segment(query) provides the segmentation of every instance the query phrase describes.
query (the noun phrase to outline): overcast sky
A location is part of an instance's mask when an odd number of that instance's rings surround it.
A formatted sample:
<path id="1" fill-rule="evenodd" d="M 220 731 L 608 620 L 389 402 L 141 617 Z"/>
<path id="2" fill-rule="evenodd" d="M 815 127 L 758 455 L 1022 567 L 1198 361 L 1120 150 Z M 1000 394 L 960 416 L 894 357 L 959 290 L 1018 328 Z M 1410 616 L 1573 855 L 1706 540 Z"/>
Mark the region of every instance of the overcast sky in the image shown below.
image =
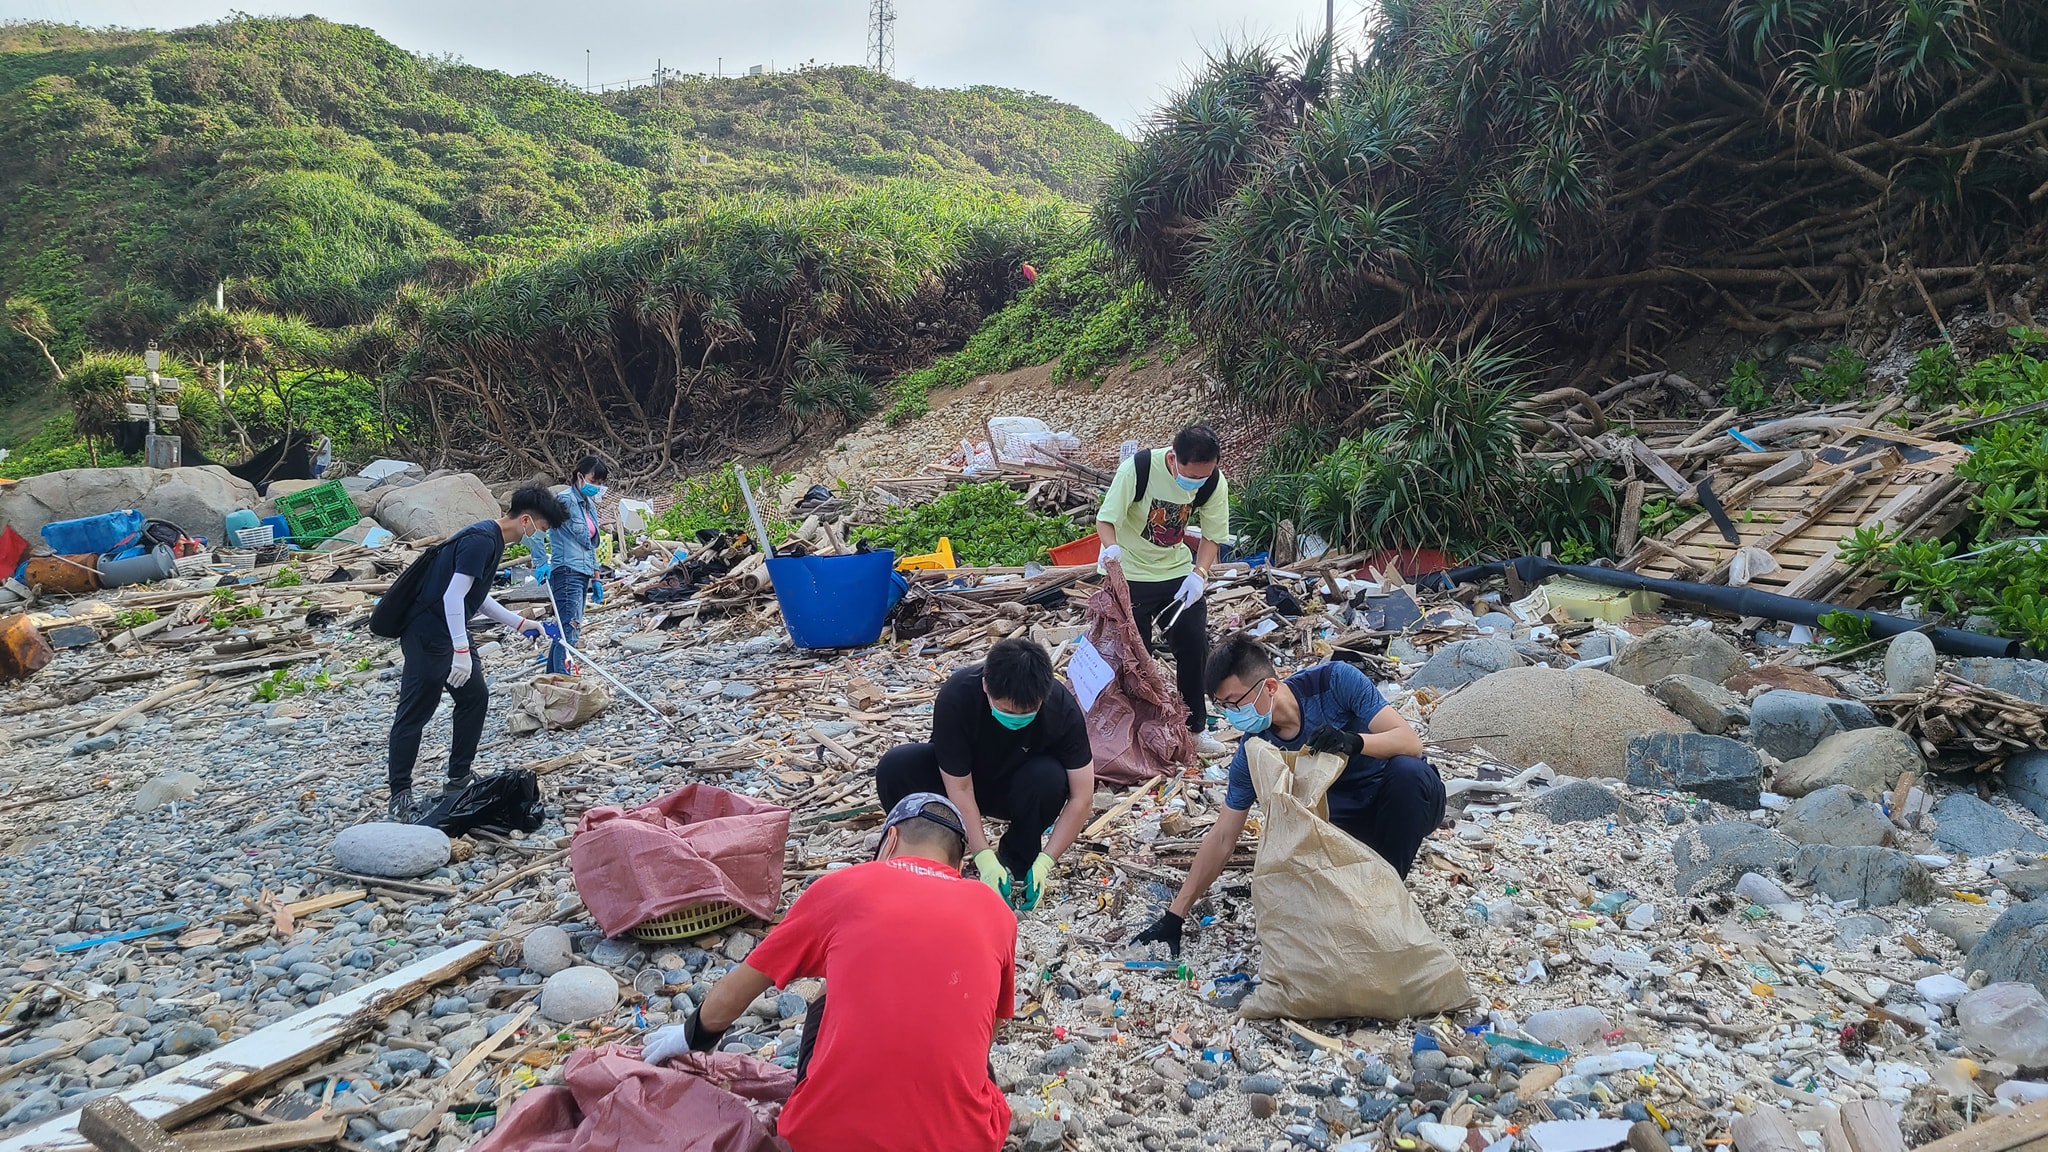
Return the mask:
<path id="1" fill-rule="evenodd" d="M 583 83 L 588 49 L 590 78 L 601 83 L 651 75 L 657 63 L 687 72 L 740 71 L 753 64 L 862 63 L 870 0 L 584 0 L 580 3 L 542 3 L 535 0 L 300 0 L 284 11 L 368 26 L 403 47 L 426 54 L 451 53 L 477 65 L 518 73 L 539 72 Z M 1302 29 L 1321 29 L 1325 0 L 896 0 L 896 75 L 929 86 L 955 87 L 983 83 L 1037 91 L 1082 106 L 1127 132 L 1201 60 L 1203 50 L 1233 37 L 1279 38 L 1291 43 Z M 237 9 L 266 13 L 278 11 L 253 0 L 0 0 L 0 18 L 171 28 L 219 20 Z M 1362 18 L 1362 0 L 1337 0 L 1338 20 L 1355 28 Z"/>

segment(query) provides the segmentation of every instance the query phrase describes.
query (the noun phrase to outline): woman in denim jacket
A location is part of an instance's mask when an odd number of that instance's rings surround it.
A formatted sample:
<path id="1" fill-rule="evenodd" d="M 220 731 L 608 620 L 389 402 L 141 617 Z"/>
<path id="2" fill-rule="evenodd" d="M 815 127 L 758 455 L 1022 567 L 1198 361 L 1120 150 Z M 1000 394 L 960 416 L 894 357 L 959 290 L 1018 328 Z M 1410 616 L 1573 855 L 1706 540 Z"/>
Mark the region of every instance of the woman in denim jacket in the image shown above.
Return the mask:
<path id="1" fill-rule="evenodd" d="M 569 515 L 566 524 L 548 531 L 550 570 L 548 579 L 563 636 L 569 646 L 579 646 L 586 596 L 597 583 L 596 547 L 599 538 L 598 501 L 605 490 L 604 482 L 608 477 L 608 465 L 597 456 L 586 456 L 579 460 L 568 485 L 557 497 Z M 547 672 L 560 674 L 567 671 L 567 653 L 562 641 L 551 643 L 547 661 Z"/>

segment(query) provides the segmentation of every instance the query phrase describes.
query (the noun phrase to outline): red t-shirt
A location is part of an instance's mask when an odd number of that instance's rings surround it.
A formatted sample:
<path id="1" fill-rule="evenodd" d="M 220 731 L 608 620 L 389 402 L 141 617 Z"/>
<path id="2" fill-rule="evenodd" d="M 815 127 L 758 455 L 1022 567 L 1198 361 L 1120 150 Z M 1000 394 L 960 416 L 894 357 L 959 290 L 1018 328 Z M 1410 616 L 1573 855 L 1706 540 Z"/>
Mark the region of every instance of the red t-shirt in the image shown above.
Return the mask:
<path id="1" fill-rule="evenodd" d="M 778 1134 L 799 1152 L 997 1152 L 1008 1133 L 1011 1116 L 1007 1100 L 988 1075 L 995 1020 L 1013 1016 L 1016 916 L 992 889 L 936 862 L 910 856 L 855 865 L 820 878 L 792 904 L 787 916 L 745 960 L 780 987 L 802 977 L 823 977 L 828 1000 L 806 1074 L 779 1117 Z"/>

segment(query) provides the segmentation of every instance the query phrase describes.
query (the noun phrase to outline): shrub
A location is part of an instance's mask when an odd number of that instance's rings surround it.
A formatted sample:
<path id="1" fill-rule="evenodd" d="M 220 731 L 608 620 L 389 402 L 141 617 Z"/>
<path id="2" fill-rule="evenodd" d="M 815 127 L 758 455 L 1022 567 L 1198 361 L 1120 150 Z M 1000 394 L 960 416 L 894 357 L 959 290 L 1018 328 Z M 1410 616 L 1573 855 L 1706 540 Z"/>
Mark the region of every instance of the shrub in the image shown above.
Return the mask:
<path id="1" fill-rule="evenodd" d="M 676 488 L 676 501 L 649 525 L 654 534 L 687 541 L 703 529 L 751 537 L 753 532 L 735 464 L 729 462 L 715 472 L 691 478 Z M 776 518 L 772 494 L 792 479 L 790 474 L 773 475 L 765 465 L 747 468 L 747 481 L 754 494 L 767 531 L 777 540 L 784 538 L 792 526 L 787 521 Z"/>
<path id="2" fill-rule="evenodd" d="M 930 503 L 891 509 L 882 525 L 861 526 L 854 531 L 854 540 L 892 549 L 900 556 L 933 552 L 941 538 L 950 538 L 956 560 L 964 566 L 1015 566 L 1047 560 L 1050 549 L 1084 534 L 1068 518 L 1034 512 L 1024 505 L 1021 493 L 998 480 L 956 487 Z"/>
<path id="3" fill-rule="evenodd" d="M 1571 540 L 1602 547 L 1611 535 L 1612 483 L 1596 472 L 1551 467 L 1521 459 L 1516 401 L 1522 390 L 1518 362 L 1483 343 L 1465 354 L 1416 351 L 1395 359 L 1378 389 L 1381 420 L 1370 432 L 1340 441 L 1325 454 L 1295 468 L 1284 461 L 1302 458 L 1313 438 L 1306 432 L 1289 434 L 1266 462 L 1282 466 L 1258 472 L 1234 490 L 1233 527 L 1254 546 L 1269 546 L 1282 519 L 1343 549 L 1434 545 L 1461 552 Z"/>

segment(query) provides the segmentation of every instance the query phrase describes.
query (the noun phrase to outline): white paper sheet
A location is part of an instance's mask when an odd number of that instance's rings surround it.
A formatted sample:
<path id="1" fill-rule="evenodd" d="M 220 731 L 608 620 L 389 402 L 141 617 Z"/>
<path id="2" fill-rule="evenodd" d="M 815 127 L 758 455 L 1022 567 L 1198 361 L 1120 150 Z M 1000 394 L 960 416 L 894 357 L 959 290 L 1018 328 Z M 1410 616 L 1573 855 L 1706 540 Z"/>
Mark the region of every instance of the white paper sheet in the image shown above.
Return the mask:
<path id="1" fill-rule="evenodd" d="M 1079 703 L 1085 712 L 1091 710 L 1101 692 L 1114 678 L 1114 671 L 1088 639 L 1084 636 L 1076 639 L 1067 667 L 1068 678 Z"/>

